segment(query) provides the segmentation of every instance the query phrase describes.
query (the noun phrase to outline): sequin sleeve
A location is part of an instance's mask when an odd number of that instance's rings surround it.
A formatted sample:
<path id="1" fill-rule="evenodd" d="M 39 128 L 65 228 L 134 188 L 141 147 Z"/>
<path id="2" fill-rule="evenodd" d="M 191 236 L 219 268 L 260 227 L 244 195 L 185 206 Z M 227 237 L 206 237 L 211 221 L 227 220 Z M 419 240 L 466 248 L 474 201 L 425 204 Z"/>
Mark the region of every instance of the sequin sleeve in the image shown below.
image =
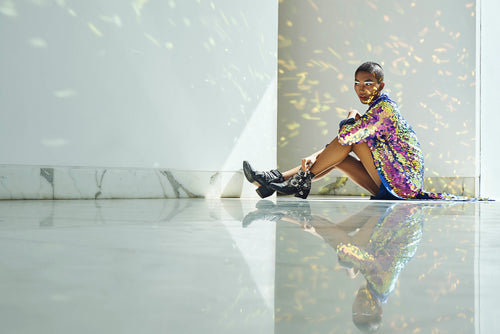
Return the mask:
<path id="1" fill-rule="evenodd" d="M 358 121 L 351 125 L 348 124 L 343 126 L 339 131 L 339 135 L 338 136 L 340 144 L 345 145 L 357 144 L 382 135 L 395 129 L 394 109 L 390 102 L 383 100 L 370 108 Z"/>

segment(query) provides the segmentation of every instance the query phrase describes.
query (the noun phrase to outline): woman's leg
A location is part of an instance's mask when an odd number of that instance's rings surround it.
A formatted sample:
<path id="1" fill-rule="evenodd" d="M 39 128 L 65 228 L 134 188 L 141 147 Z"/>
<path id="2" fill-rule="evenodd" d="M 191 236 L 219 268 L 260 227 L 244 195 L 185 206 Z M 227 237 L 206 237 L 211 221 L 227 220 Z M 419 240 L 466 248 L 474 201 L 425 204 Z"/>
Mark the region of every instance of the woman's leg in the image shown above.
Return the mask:
<path id="1" fill-rule="evenodd" d="M 360 186 L 365 189 L 373 195 L 377 195 L 379 191 L 380 185 L 377 185 L 365 168 L 362 162 L 354 157 L 349 155 L 345 160 L 338 164 L 335 168 L 347 175 L 351 180 Z"/>
<path id="2" fill-rule="evenodd" d="M 352 149 L 352 145 L 342 145 L 338 142 L 338 138 L 335 138 L 318 156 L 315 162 L 309 171 L 315 175 L 318 175 L 322 173 L 327 170 L 331 170 L 332 167 L 334 167 L 346 159 Z"/>
<path id="3" fill-rule="evenodd" d="M 377 189 L 379 188 L 382 182 L 374 164 L 373 157 L 370 149 L 367 143 L 362 143 L 358 144 L 352 145 L 352 150 L 358 157 L 367 173 L 368 173 L 377 186 Z"/>
<path id="4" fill-rule="evenodd" d="M 317 158 L 310 170 L 315 176 L 315 180 L 324 176 L 334 168 L 341 170 L 356 183 L 367 190 L 375 196 L 378 192 L 381 184 L 381 180 L 375 167 L 370 149 L 367 143 L 363 143 L 351 145 L 342 145 L 338 143 L 338 138 L 335 138 L 323 151 Z M 358 156 L 358 160 L 348 154 L 352 151 Z"/>
<path id="5" fill-rule="evenodd" d="M 358 185 L 365 189 L 370 193 L 374 195 L 378 194 L 379 187 L 373 180 L 364 167 L 361 161 L 350 155 L 348 155 L 344 160 L 335 166 L 328 169 L 322 172 L 314 177 L 313 181 L 316 181 L 324 177 L 334 169 L 336 169 L 342 172 L 354 182 Z"/>
<path id="6" fill-rule="evenodd" d="M 323 177 L 333 170 L 335 166 L 342 162 L 349 154 L 351 150 L 351 146 L 347 145 L 345 146 L 338 144 L 338 138 L 335 138 L 317 157 L 315 162 L 309 171 L 310 171 L 315 175 L 314 180 L 317 180 Z M 286 181 L 287 180 L 294 175 L 298 173 L 301 168 L 300 165 L 281 173 Z"/>
<path id="7" fill-rule="evenodd" d="M 365 189 L 375 196 L 378 193 L 381 182 L 373 162 L 371 152 L 367 144 L 363 143 L 352 145 L 340 145 L 336 137 L 323 151 L 317 158 L 310 171 L 315 174 L 314 181 L 318 180 L 325 176 L 335 168 L 343 172 L 357 184 Z M 292 176 L 298 172 L 301 167 L 301 165 L 282 173 L 286 181 Z M 361 161 L 349 155 L 350 150 L 354 151 Z"/>
<path id="8" fill-rule="evenodd" d="M 304 168 L 284 182 L 280 183 L 270 183 L 269 186 L 271 189 L 287 195 L 293 195 L 305 199 L 308 195 L 311 189 L 311 183 L 313 176 L 320 174 L 332 168 L 344 160 L 349 154 L 352 148 L 348 145 L 340 145 L 337 137 L 333 141 L 314 158 L 314 162 L 309 170 Z M 307 162 L 306 159 L 302 159 L 302 166 Z"/>
<path id="9" fill-rule="evenodd" d="M 287 180 L 295 174 L 297 174 L 299 171 L 301 167 L 302 166 L 298 166 L 296 167 L 295 167 L 282 173 L 283 176 L 285 180 Z"/>
<path id="10" fill-rule="evenodd" d="M 348 155 L 344 160 L 335 166 L 327 169 L 322 172 L 314 177 L 312 181 L 317 181 L 322 178 L 328 174 L 334 169 L 336 169 L 342 172 L 354 182 L 369 192 L 373 195 L 378 195 L 379 187 L 373 180 L 364 167 L 361 161 L 350 155 Z M 299 171 L 300 166 L 296 167 L 283 173 L 285 180 L 288 179 Z"/>
<path id="11" fill-rule="evenodd" d="M 367 143 L 363 143 L 351 145 L 341 145 L 338 141 L 338 136 L 319 154 L 309 171 L 318 179 L 329 173 L 332 169 L 337 167 L 345 172 L 356 183 L 369 191 L 373 195 L 378 194 L 381 183 L 380 178 L 374 164 L 370 148 Z M 291 183 L 287 181 L 278 185 L 271 182 L 270 187 L 274 190 L 287 194 L 291 194 L 295 193 L 298 197 L 306 198 L 310 190 L 311 178 L 306 176 L 298 176 L 297 180 Z M 299 172 L 300 165 L 282 174 L 285 180 L 288 180 Z M 360 160 L 357 160 L 348 154 L 352 151 L 357 155 Z"/>

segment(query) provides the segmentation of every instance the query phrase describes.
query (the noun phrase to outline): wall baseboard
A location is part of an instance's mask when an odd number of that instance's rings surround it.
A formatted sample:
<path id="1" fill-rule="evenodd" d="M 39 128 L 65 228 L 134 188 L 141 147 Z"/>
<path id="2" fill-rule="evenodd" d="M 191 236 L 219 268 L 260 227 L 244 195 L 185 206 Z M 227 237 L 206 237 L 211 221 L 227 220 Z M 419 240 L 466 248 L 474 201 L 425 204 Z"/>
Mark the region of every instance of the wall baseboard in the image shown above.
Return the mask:
<path id="1" fill-rule="evenodd" d="M 371 196 L 368 192 L 346 177 L 342 176 L 329 175 L 318 181 L 313 183 L 311 194 L 322 195 L 356 196 Z M 475 186 L 478 181 L 476 177 L 425 177 L 424 182 L 424 189 L 433 192 L 443 192 L 465 196 L 476 196 L 475 191 Z"/>
<path id="2" fill-rule="evenodd" d="M 196 171 L 160 169 L 106 168 L 78 167 L 17 166 L 9 165 L 0 166 L 0 199 L 9 199 L 13 200 L 24 199 L 76 199 L 151 198 L 186 198 L 257 197 L 253 186 L 246 181 L 241 171 L 230 172 Z"/>
<path id="3" fill-rule="evenodd" d="M 0 200 L 70 199 L 115 199 L 138 198 L 258 198 L 254 186 L 247 182 L 243 175 L 242 171 L 201 171 L 157 169 L 110 168 L 29 166 L 2 165 L 0 169 Z M 367 192 L 343 176 L 328 176 L 313 184 L 311 195 L 370 196 Z M 459 195 L 474 196 L 476 178 L 472 177 L 432 177 L 425 180 L 425 190 L 451 193 Z"/>

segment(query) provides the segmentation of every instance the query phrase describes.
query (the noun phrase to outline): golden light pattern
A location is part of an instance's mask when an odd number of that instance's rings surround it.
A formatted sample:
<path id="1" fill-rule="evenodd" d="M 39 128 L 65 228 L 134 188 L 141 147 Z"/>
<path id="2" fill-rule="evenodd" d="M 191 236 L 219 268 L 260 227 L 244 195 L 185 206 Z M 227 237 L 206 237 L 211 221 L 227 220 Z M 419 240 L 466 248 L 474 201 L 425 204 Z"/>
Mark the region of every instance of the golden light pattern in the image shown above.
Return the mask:
<path id="1" fill-rule="evenodd" d="M 137 15 L 138 16 L 140 16 L 144 6 L 150 1 L 148 0 L 133 0 L 132 3 L 132 7 Z"/>
<path id="2" fill-rule="evenodd" d="M 359 104 L 353 89 L 354 71 L 358 65 L 367 60 L 377 61 L 384 67 L 386 78 L 386 90 L 399 105 L 403 114 L 416 131 L 426 157 L 427 177 L 443 176 L 450 177 L 474 176 L 475 143 L 475 2 L 464 0 L 444 4 L 419 1 L 403 2 L 395 1 L 357 0 L 341 5 L 327 0 L 310 0 L 302 2 L 282 0 L 280 4 L 280 18 L 278 48 L 278 96 L 279 102 L 278 147 L 279 165 L 283 168 L 291 167 L 302 157 L 321 148 L 332 140 L 337 132 L 339 121 L 346 117 L 348 110 L 353 108 L 363 111 L 365 106 Z M 447 185 L 448 190 L 461 192 L 461 185 Z M 289 130 L 289 122 L 299 122 L 300 129 Z M 433 185 L 439 190 L 440 185 Z"/>
<path id="3" fill-rule="evenodd" d="M 100 37 L 104 36 L 103 35 L 99 29 L 92 23 L 89 22 L 88 25 L 92 32 L 96 35 Z"/>

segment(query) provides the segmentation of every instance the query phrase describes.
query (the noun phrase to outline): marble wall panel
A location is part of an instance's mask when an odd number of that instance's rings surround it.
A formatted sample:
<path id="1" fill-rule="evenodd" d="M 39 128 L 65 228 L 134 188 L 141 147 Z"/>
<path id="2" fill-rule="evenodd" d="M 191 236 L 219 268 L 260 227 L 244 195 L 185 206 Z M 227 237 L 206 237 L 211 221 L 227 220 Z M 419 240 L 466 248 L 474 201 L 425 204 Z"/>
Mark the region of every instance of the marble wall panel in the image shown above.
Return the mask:
<path id="1" fill-rule="evenodd" d="M 254 186 L 246 181 L 241 170 L 232 172 L 195 171 L 179 170 L 149 169 L 111 168 L 69 167 L 20 166 L 0 166 L 0 199 L 85 199 L 174 198 L 258 198 Z M 313 183 L 311 194 L 316 195 L 339 196 L 370 196 L 366 191 L 347 178 L 342 176 L 331 175 Z M 425 189 L 434 192 L 446 192 L 459 195 L 474 196 L 476 180 L 472 177 L 434 177 L 425 179 Z"/>
<path id="2" fill-rule="evenodd" d="M 52 199 L 54 196 L 54 185 L 53 181 L 54 177 L 54 171 L 52 168 L 38 167 L 37 168 L 22 166 L 2 166 L 0 169 L 0 199 Z"/>
<path id="3" fill-rule="evenodd" d="M 82 199 L 141 198 L 197 198 L 244 197 L 257 198 L 254 187 L 245 180 L 242 171 L 226 172 L 153 169 L 109 168 L 73 167 L 12 166 L 0 166 L 0 199 Z"/>

